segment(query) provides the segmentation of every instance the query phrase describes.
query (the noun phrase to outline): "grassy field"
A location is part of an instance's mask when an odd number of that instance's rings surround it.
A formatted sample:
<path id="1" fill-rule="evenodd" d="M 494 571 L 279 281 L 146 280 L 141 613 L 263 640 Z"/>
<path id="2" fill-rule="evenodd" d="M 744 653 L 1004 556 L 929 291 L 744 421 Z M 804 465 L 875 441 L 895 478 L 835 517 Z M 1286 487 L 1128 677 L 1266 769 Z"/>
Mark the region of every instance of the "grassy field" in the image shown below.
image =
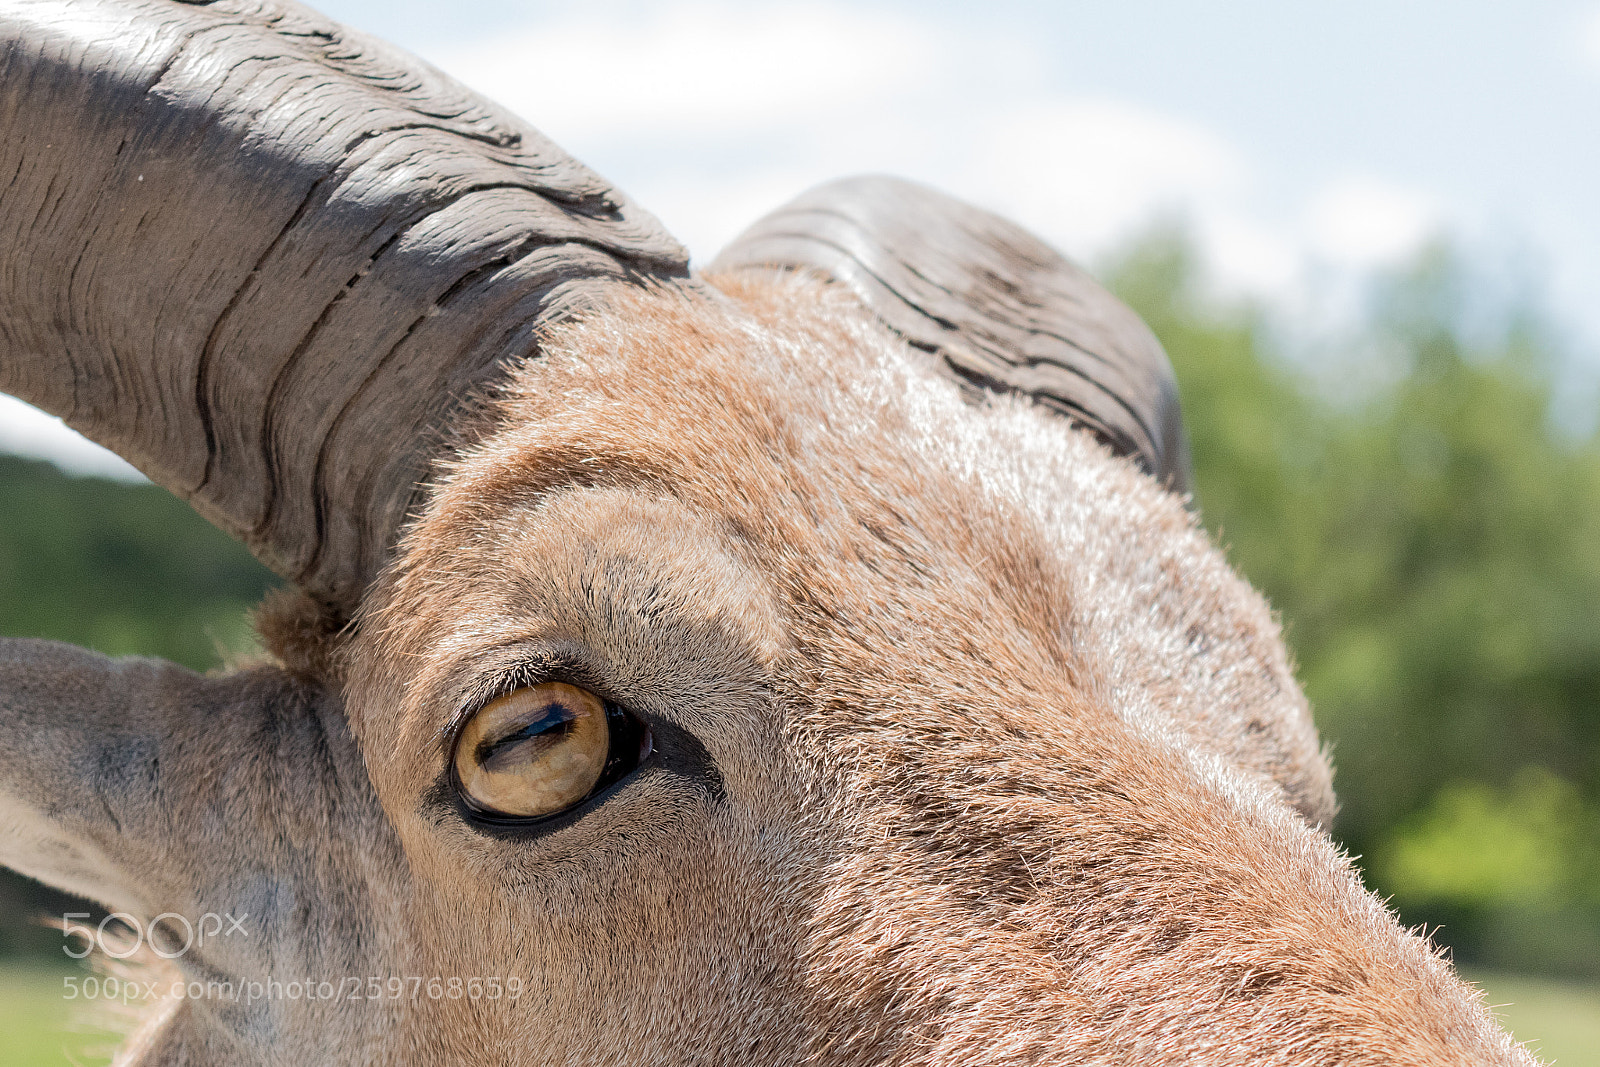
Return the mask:
<path id="1" fill-rule="evenodd" d="M 115 1038 L 87 1026 L 81 1008 L 63 998 L 63 976 L 80 973 L 34 965 L 21 966 L 0 964 L 0 1067 L 102 1067 L 109 1062 L 109 1045 Z M 1488 999 L 1517 1037 L 1532 1042 L 1543 1058 L 1557 1067 L 1600 1067 L 1600 985 L 1581 985 L 1528 977 L 1497 974 L 1476 974 L 1469 976 L 1488 991 Z"/>
<path id="2" fill-rule="evenodd" d="M 1494 1007 L 1502 1022 L 1520 1039 L 1528 1043 L 1544 1061 L 1559 1067 L 1600 1067 L 1600 986 L 1558 982 L 1540 978 L 1500 974 L 1469 974 L 1469 978 L 1485 989 L 1487 1002 Z"/>
<path id="3" fill-rule="evenodd" d="M 90 1027 L 80 1006 L 84 1002 L 64 1000 L 62 978 L 87 973 L 34 964 L 7 963 L 0 963 L 0 1067 L 102 1067 L 110 1061 L 109 1051 L 115 1046 L 116 1037 Z"/>

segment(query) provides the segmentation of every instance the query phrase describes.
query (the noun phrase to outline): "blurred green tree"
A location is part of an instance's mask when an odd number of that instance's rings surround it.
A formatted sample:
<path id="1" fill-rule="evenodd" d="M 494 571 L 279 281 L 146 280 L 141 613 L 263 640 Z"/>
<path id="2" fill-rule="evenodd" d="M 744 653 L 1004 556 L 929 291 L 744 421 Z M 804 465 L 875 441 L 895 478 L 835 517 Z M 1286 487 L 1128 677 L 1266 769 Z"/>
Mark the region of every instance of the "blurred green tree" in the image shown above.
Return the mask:
<path id="1" fill-rule="evenodd" d="M 246 653 L 254 646 L 247 613 L 277 580 L 239 545 L 200 518 L 181 501 L 157 486 L 67 476 L 48 463 L 0 454 L 0 634 L 50 638 L 75 643 L 113 655 L 158 655 L 200 670 L 216 668 L 225 656 Z"/>
<path id="2" fill-rule="evenodd" d="M 1183 235 L 1166 231 L 1147 238 L 1112 262 L 1106 276 L 1163 341 L 1178 372 L 1203 521 L 1281 614 L 1320 727 L 1334 750 L 1342 808 L 1335 833 L 1362 861 L 1371 883 L 1410 921 L 1442 926 L 1438 936 L 1466 961 L 1600 975 L 1600 434 L 1565 434 L 1553 420 L 1557 350 L 1535 315 L 1509 312 L 1498 331 L 1467 330 L 1468 270 L 1446 247 L 1430 248 L 1404 270 L 1375 282 L 1369 315 L 1339 355 L 1316 361 L 1283 351 L 1262 308 L 1216 302 Z"/>

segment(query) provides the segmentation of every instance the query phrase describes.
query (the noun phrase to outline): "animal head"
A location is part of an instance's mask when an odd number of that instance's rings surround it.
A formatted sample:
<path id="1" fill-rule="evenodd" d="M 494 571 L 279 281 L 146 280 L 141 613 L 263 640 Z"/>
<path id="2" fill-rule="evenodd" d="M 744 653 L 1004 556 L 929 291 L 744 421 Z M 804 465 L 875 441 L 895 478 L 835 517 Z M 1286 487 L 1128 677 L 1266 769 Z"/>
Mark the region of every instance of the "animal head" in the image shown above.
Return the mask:
<path id="1" fill-rule="evenodd" d="M 23 639 L 0 644 L 0 861 L 130 916 L 171 968 L 167 995 L 124 1051 L 125 1063 L 593 1064 L 1527 1063 L 1440 959 L 1368 894 L 1323 830 L 1334 809 L 1328 771 L 1270 611 L 1205 539 L 1180 497 L 1186 475 L 1170 372 L 1153 338 L 1105 292 L 1023 231 L 931 191 L 881 178 L 827 185 L 761 221 L 698 275 L 655 222 L 531 130 L 417 62 L 287 4 L 77 0 L 17 5 L 5 15 L 0 384 L 118 450 L 293 580 L 259 617 L 273 663 L 215 677 Z M 191 937 L 204 915 L 235 917 L 239 936 Z"/>

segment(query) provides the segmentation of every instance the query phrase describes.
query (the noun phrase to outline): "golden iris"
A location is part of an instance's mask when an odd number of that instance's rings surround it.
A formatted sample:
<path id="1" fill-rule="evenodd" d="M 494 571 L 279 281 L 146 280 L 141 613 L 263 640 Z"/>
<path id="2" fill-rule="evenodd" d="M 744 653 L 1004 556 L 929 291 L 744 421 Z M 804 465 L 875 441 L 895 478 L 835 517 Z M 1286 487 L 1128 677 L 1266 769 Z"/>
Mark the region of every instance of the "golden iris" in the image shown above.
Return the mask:
<path id="1" fill-rule="evenodd" d="M 606 704 L 591 692 L 566 683 L 548 682 L 516 690 L 487 704 L 469 720 L 456 742 L 454 763 L 461 790 L 474 806 L 487 813 L 530 819 L 556 813 L 586 798 L 599 780 L 607 762 L 610 740 Z"/>

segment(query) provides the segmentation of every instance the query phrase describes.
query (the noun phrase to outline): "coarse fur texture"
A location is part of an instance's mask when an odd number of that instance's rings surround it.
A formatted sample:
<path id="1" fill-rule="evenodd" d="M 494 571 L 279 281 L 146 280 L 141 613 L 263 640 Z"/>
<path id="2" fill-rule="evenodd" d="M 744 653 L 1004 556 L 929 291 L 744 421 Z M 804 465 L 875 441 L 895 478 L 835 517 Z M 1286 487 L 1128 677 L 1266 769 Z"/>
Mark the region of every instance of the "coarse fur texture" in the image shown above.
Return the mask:
<path id="1" fill-rule="evenodd" d="M 0 643 L 4 727 L 22 741 L 0 747 L 9 864 L 138 916 L 247 913 L 252 935 L 175 959 L 183 979 L 233 990 L 292 978 L 339 984 L 360 976 L 518 977 L 518 999 L 199 996 L 166 1001 L 125 1050 L 123 1064 L 517 1064 L 1530 1063 L 1423 941 L 1401 930 L 1319 828 L 1333 811 L 1328 772 L 1269 610 L 1209 544 L 1180 500 L 1077 428 L 1014 399 L 974 408 L 841 291 L 794 276 L 781 282 L 724 278 L 719 290 L 617 290 L 606 310 L 552 333 L 490 412 L 493 429 L 448 468 L 353 627 L 334 636 L 304 600 L 268 606 L 263 631 L 285 664 L 216 678 L 34 642 Z M 637 772 L 568 815 L 530 829 L 487 826 L 464 813 L 448 787 L 449 737 L 461 711 L 527 677 L 562 677 L 602 693 L 653 725 L 657 750 Z M 59 783 L 88 771 L 94 790 L 64 804 Z"/>
<path id="2" fill-rule="evenodd" d="M 814 283 L 728 281 L 728 300 L 676 291 L 618 295 L 613 310 L 559 332 L 497 407 L 498 429 L 448 471 L 343 653 L 337 687 L 387 826 L 365 843 L 366 899 L 391 902 L 363 937 L 377 973 L 525 975 L 530 997 L 510 1011 L 449 999 L 320 1016 L 314 1046 L 341 1062 L 387 1062 L 864 1064 L 1528 1062 L 1423 942 L 1399 928 L 1316 827 L 1333 809 L 1327 771 L 1269 611 L 1208 543 L 1177 499 L 1083 433 L 1012 400 L 970 408 L 913 353 L 886 340 L 846 298 Z M 582 680 L 685 739 L 576 820 L 539 835 L 498 834 L 467 823 L 437 795 L 452 712 L 528 665 Z M 290 1062 L 265 1034 L 246 1028 L 230 1062 Z"/>

